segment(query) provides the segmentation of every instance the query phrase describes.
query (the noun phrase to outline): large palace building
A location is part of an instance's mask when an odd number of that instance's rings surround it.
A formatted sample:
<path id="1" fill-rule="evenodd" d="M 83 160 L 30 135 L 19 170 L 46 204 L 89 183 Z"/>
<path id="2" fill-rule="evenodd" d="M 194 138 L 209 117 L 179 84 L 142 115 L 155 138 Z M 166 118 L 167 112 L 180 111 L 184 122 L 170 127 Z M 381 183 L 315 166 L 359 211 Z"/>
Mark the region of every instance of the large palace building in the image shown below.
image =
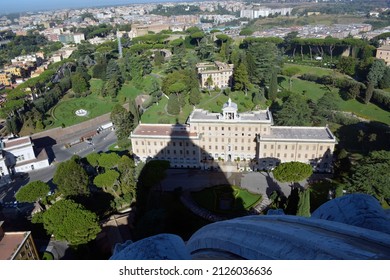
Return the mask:
<path id="1" fill-rule="evenodd" d="M 230 100 L 223 105 L 222 113 L 212 113 L 199 109 L 194 109 L 185 125 L 149 124 L 139 124 L 130 135 L 134 154 L 142 161 L 152 159 L 169 160 L 171 167 L 184 168 L 208 168 L 237 162 L 237 167 L 242 166 L 255 170 L 271 169 L 281 162 L 297 161 L 311 164 L 316 171 L 331 171 L 332 165 L 332 156 L 337 140 L 328 127 L 296 127 L 274 126 L 271 112 L 267 110 L 242 113 L 238 113 L 237 105 Z"/>

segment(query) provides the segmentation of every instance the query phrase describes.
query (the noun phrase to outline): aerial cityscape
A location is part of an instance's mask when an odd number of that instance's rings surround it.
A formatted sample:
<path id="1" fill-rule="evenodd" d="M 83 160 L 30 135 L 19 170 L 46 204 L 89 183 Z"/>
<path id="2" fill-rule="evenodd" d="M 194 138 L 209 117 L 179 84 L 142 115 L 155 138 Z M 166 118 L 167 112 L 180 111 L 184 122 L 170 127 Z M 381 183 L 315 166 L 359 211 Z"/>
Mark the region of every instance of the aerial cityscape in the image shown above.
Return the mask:
<path id="1" fill-rule="evenodd" d="M 49 3 L 39 0 L 5 4 L 0 17 L 0 260 L 107 260 L 146 259 L 221 260 L 227 259 L 312 260 L 359 260 L 390 259 L 390 9 L 388 1 L 338 0 L 167 1 L 62 1 Z M 256 275 L 267 275 L 269 269 Z"/>

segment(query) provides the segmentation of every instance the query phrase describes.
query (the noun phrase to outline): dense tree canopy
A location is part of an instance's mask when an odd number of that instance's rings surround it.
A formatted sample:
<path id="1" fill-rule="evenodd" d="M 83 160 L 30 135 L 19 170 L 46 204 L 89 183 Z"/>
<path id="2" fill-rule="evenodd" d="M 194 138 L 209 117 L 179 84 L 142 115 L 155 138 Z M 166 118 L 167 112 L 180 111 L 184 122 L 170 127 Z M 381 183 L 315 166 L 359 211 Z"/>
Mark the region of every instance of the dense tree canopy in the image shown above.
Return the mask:
<path id="1" fill-rule="evenodd" d="M 50 190 L 50 189 L 47 183 L 40 181 L 33 181 L 19 189 L 17 193 L 15 195 L 16 200 L 20 202 L 27 202 L 31 203 L 39 200 L 46 196 Z"/>
<path id="2" fill-rule="evenodd" d="M 99 226 L 96 214 L 85 209 L 80 205 L 71 200 L 62 199 L 50 207 L 47 211 L 43 213 L 43 221 L 44 227 L 47 231 L 49 233 L 54 235 L 56 239 L 66 241 L 73 245 L 78 245 L 85 244 L 94 239 L 101 230 Z"/>
<path id="3" fill-rule="evenodd" d="M 302 95 L 292 94 L 287 99 L 283 104 L 282 109 L 275 114 L 275 120 L 278 125 L 297 126 L 305 126 L 310 125 L 311 121 L 310 122 L 312 112 L 307 103 L 305 99 Z"/>
<path id="4" fill-rule="evenodd" d="M 57 185 L 60 192 L 65 196 L 70 196 L 85 195 L 89 193 L 88 184 L 88 176 L 85 170 L 77 163 L 73 158 L 65 162 L 60 163 L 55 173 L 53 178 L 53 182 Z"/>
<path id="5" fill-rule="evenodd" d="M 299 162 L 285 162 L 287 163 L 282 163 L 276 167 L 273 171 L 273 174 L 276 180 L 280 182 L 299 182 L 306 179 L 311 176 L 313 171 L 311 166 L 308 164 L 303 163 Z"/>
<path id="6" fill-rule="evenodd" d="M 352 192 L 361 192 L 373 195 L 380 199 L 390 198 L 390 177 L 388 173 L 390 169 L 390 151 L 374 151 L 367 156 L 360 160 L 352 169 L 352 175 L 350 178 L 348 186 L 348 190 Z"/>
<path id="7" fill-rule="evenodd" d="M 113 123 L 116 129 L 115 128 L 115 133 L 119 141 L 124 140 L 128 138 L 130 134 L 130 132 L 134 125 L 133 120 L 134 120 L 134 116 L 129 112 L 121 105 L 117 104 L 113 109 L 110 116 L 111 120 Z"/>

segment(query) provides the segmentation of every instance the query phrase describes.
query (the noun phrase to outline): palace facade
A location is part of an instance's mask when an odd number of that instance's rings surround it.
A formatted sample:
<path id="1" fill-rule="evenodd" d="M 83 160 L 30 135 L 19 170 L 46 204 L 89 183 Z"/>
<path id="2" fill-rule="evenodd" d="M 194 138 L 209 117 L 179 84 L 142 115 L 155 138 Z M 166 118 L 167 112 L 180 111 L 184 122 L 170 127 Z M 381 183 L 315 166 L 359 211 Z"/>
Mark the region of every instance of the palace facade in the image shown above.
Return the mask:
<path id="1" fill-rule="evenodd" d="M 185 125 L 151 124 L 139 124 L 130 135 L 134 154 L 142 161 L 153 159 L 168 160 L 173 168 L 204 168 L 217 167 L 222 164 L 245 162 L 246 167 L 254 170 L 271 169 L 281 162 L 297 161 L 311 164 L 315 170 L 320 171 L 330 172 L 332 167 L 332 156 L 337 140 L 328 127 L 296 127 L 274 126 L 271 112 L 267 110 L 239 113 L 237 105 L 229 99 L 223 106 L 222 113 L 211 113 L 205 110 L 194 109 Z"/>

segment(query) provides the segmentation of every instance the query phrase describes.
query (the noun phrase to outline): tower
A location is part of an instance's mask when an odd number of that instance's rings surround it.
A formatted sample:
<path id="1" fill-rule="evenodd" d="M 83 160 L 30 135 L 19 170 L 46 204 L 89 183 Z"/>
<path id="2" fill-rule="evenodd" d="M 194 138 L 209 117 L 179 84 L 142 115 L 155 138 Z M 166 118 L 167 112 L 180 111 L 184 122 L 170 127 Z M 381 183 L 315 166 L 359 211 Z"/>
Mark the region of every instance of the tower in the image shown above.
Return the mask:
<path id="1" fill-rule="evenodd" d="M 122 46 L 121 41 L 121 37 L 119 31 L 118 29 L 116 34 L 117 36 L 118 46 L 119 58 L 122 58 L 123 57 Z"/>

